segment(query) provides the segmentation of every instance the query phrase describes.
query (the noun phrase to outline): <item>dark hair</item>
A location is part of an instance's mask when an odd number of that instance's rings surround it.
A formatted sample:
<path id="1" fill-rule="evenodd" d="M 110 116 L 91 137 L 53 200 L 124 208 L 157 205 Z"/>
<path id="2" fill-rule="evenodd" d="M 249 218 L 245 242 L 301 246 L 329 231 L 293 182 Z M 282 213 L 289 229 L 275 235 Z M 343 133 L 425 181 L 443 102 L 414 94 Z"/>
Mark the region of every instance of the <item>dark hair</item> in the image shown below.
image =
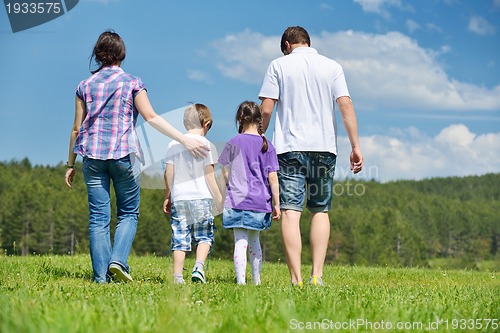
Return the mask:
<path id="1" fill-rule="evenodd" d="M 263 140 L 262 148 L 261 150 L 264 154 L 268 149 L 268 144 L 267 140 L 264 135 L 262 124 L 262 117 L 260 108 L 258 104 L 254 102 L 250 101 L 243 101 L 239 106 L 236 115 L 236 121 L 239 125 L 238 133 L 242 133 L 245 125 L 258 124 L 258 132 L 261 136 Z"/>
<path id="2" fill-rule="evenodd" d="M 99 66 L 97 70 L 91 70 L 91 73 L 94 74 L 101 70 L 103 67 L 115 65 L 124 60 L 125 59 L 126 51 L 125 45 L 123 41 L 119 35 L 115 31 L 109 30 L 102 33 L 99 37 L 94 47 L 92 54 L 91 53 L 89 68 L 90 68 L 92 64 L 93 59 Z"/>
<path id="3" fill-rule="evenodd" d="M 286 49 L 286 45 L 285 43 L 286 41 L 292 44 L 306 44 L 309 46 L 311 45 L 310 40 L 310 38 L 308 32 L 302 27 L 298 26 L 294 26 L 292 27 L 288 27 L 284 32 L 281 39 L 281 50 L 283 53 Z"/>

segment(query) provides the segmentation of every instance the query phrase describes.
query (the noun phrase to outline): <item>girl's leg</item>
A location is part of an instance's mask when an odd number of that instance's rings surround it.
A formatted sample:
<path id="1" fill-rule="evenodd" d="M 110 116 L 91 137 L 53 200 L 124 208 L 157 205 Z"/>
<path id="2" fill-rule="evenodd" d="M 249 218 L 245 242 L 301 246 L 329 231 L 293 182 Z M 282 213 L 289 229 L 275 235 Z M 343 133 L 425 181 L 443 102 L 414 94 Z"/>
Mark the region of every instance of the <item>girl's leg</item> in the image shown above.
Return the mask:
<path id="1" fill-rule="evenodd" d="M 260 278 L 260 274 L 262 266 L 262 253 L 259 236 L 260 231 L 254 230 L 248 230 L 248 237 L 250 260 L 252 272 L 252 279 L 254 284 L 259 285 L 261 284 Z"/>
<path id="2" fill-rule="evenodd" d="M 247 230 L 239 228 L 234 228 L 234 239 L 235 243 L 234 254 L 234 265 L 236 274 L 237 284 L 246 284 L 245 277 L 246 273 L 247 253 L 248 239 Z"/>

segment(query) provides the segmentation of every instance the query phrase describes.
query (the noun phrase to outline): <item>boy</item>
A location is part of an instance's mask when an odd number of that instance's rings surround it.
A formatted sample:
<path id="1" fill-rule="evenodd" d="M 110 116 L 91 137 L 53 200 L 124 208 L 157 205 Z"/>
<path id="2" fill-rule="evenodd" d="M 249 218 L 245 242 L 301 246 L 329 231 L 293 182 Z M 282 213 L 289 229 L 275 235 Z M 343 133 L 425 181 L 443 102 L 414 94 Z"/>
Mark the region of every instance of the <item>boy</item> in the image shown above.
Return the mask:
<path id="1" fill-rule="evenodd" d="M 194 138 L 204 143 L 211 148 L 211 152 L 205 157 L 195 157 L 181 144 L 173 140 L 168 147 L 166 161 L 166 168 L 164 176 L 166 188 L 164 194 L 163 211 L 171 215 L 172 240 L 174 284 L 185 284 L 182 274 L 186 252 L 191 250 L 191 241 L 193 237 L 197 246 L 196 253 L 196 259 L 191 278 L 193 282 L 206 283 L 204 265 L 214 240 L 212 205 L 215 201 L 216 211 L 222 211 L 223 199 L 217 185 L 214 172 L 214 163 L 217 159 L 216 148 L 205 137 L 212 124 L 212 116 L 208 107 L 202 104 L 193 104 L 186 108 L 184 115 L 184 125 L 187 130 L 186 136 Z"/>

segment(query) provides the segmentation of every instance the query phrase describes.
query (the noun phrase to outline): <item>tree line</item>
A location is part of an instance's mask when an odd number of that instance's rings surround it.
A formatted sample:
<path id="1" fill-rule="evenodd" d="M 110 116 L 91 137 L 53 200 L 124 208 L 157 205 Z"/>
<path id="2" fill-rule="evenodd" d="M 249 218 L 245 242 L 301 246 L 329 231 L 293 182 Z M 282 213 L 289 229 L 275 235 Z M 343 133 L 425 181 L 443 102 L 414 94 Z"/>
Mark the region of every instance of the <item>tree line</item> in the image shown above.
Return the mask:
<path id="1" fill-rule="evenodd" d="M 327 262 L 354 265 L 426 266 L 430 260 L 436 258 L 449 258 L 460 259 L 464 267 L 473 267 L 475 262 L 483 260 L 500 260 L 500 174 L 489 174 L 481 176 L 438 178 L 415 181 L 397 181 L 386 183 L 348 179 L 337 182 L 334 189 L 335 195 L 330 213 L 331 233 Z M 33 166 L 27 158 L 20 161 L 0 162 L 0 247 L 5 255 L 62 254 L 88 253 L 88 217 L 87 196 L 80 163 L 76 167 L 78 171 L 72 192 L 65 187 L 63 179 L 65 167 L 62 163 L 56 166 Z M 132 251 L 137 255 L 154 254 L 160 256 L 171 255 L 169 250 L 171 234 L 168 217 L 162 212 L 163 190 L 141 189 L 141 198 L 139 224 Z M 268 261 L 285 261 L 281 243 L 279 221 L 273 221 L 271 229 L 262 232 L 261 237 L 264 259 Z M 231 230 L 222 229 L 220 215 L 215 222 L 217 229 L 211 258 L 232 259 L 233 235 Z M 311 255 L 309 249 L 309 212 L 304 210 L 301 225 L 303 240 L 303 259 L 309 263 Z M 149 182 L 162 181 L 144 176 L 143 181 Z M 116 222 L 114 214 L 112 224 Z"/>

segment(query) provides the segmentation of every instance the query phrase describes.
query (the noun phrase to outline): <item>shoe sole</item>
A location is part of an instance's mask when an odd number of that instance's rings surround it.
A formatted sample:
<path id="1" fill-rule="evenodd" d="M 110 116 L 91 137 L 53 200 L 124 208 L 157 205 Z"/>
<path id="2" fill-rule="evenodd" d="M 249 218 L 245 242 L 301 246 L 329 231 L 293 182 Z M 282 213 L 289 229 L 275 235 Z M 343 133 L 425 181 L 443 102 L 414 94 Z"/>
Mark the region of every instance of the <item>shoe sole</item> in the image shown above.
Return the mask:
<path id="1" fill-rule="evenodd" d="M 111 264 L 109 268 L 109 270 L 112 274 L 115 279 L 122 282 L 132 282 L 133 280 L 131 276 L 123 270 L 120 266 L 115 264 Z"/>

